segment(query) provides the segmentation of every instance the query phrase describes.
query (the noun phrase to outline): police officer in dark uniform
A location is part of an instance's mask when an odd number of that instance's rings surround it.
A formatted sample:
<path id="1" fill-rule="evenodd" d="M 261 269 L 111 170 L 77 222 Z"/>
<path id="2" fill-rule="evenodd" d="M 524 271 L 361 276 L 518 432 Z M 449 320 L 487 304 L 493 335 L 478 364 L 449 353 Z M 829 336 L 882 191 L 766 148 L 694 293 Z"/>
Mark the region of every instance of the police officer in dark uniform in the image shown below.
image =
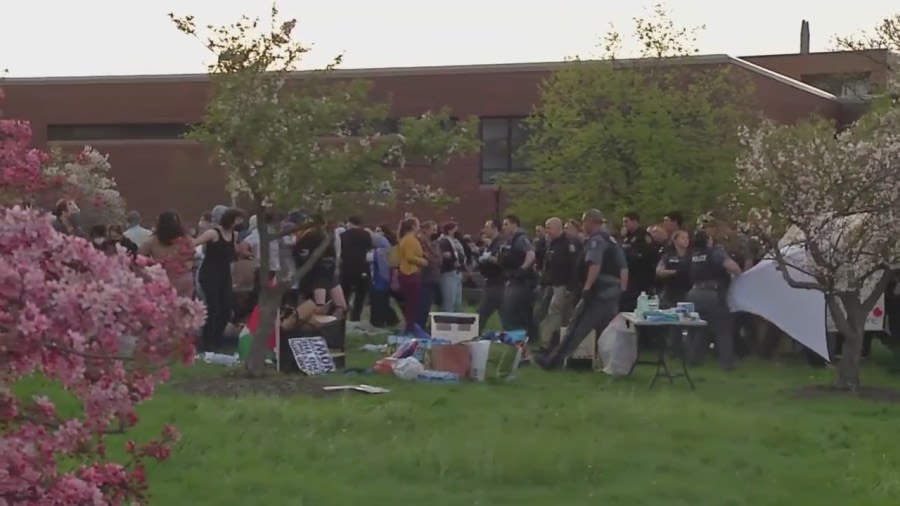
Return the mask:
<path id="1" fill-rule="evenodd" d="M 534 293 L 536 278 L 533 268 L 535 260 L 535 253 L 533 245 L 525 232 L 521 230 L 520 221 L 516 215 L 509 215 L 504 219 L 503 226 L 507 241 L 500 251 L 500 264 L 506 274 L 507 279 L 500 313 L 503 329 L 508 330 L 526 330 L 529 337 L 533 339 L 537 338 L 537 332 L 533 320 L 533 313 Z"/>
<path id="2" fill-rule="evenodd" d="M 483 288 L 478 310 L 480 326 L 479 333 L 483 330 L 491 316 L 496 312 L 500 311 L 504 300 L 505 282 L 504 272 L 499 262 L 501 251 L 504 243 L 499 224 L 494 218 L 485 222 L 483 233 L 484 237 L 491 242 L 477 261 L 479 271 L 484 279 L 485 284 Z"/>
<path id="3" fill-rule="evenodd" d="M 656 266 L 659 259 L 659 250 L 653 245 L 653 241 L 645 227 L 641 226 L 639 214 L 633 212 L 627 212 L 623 217 L 623 231 L 621 239 L 621 244 L 625 252 L 629 270 L 629 286 L 621 298 L 620 305 L 620 310 L 624 312 L 630 312 L 635 310 L 637 300 L 641 292 L 650 293 L 654 287 Z"/>
<path id="4" fill-rule="evenodd" d="M 541 284 L 543 289 L 548 292 L 546 307 L 541 315 L 540 319 L 536 319 L 540 332 L 540 344 L 548 350 L 552 343 L 554 334 L 558 333 L 561 327 L 568 326 L 572 308 L 574 304 L 572 294 L 573 286 L 577 292 L 578 288 L 574 287 L 575 267 L 578 262 L 580 248 L 565 234 L 562 220 L 556 217 L 548 219 L 545 225 L 548 242 L 544 268 L 541 274 Z"/>
<path id="5" fill-rule="evenodd" d="M 602 332 L 618 313 L 619 299 L 628 282 L 628 270 L 623 248 L 604 230 L 602 214 L 595 208 L 584 213 L 583 224 L 586 233 L 590 234 L 584 245 L 584 254 L 579 263 L 579 272 L 583 282 L 581 288 L 581 299 L 576 307 L 567 331 L 557 346 L 547 354 L 537 359 L 537 363 L 544 369 L 554 369 L 562 366 L 571 353 L 575 351 L 583 339 L 592 331 Z"/>
<path id="6" fill-rule="evenodd" d="M 732 318 L 727 302 L 727 287 L 732 276 L 740 275 L 741 269 L 722 247 L 716 245 L 708 232 L 701 230 L 694 235 L 692 242 L 690 274 L 692 287 L 687 296 L 687 300 L 693 303 L 700 317 L 708 322 L 708 328 L 714 335 L 718 357 L 721 367 L 726 370 L 734 369 L 736 360 L 735 356 Z M 693 352 L 698 353 L 705 342 L 695 339 Z"/>

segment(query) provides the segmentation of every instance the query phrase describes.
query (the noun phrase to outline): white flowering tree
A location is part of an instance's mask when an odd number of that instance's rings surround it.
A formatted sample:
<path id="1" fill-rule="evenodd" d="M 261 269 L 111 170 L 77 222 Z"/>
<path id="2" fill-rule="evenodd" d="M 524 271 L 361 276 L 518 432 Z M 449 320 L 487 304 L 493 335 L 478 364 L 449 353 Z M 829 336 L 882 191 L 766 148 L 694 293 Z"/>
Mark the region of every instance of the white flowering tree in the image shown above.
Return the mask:
<path id="1" fill-rule="evenodd" d="M 53 152 L 48 163 L 42 168 L 45 179 L 56 182 L 60 195 L 77 200 L 82 214 L 81 220 L 83 225 L 100 224 L 109 225 L 123 223 L 125 216 L 125 202 L 119 191 L 115 180 L 111 174 L 111 166 L 106 155 L 89 146 L 85 146 L 76 156 L 68 156 L 58 152 Z"/>
<path id="2" fill-rule="evenodd" d="M 262 28 L 259 20 L 246 17 L 226 26 L 198 28 L 192 16 L 170 16 L 181 32 L 198 38 L 217 59 L 208 67 L 211 83 L 210 97 L 203 123 L 189 136 L 208 145 L 227 172 L 230 192 L 248 199 L 259 219 L 261 276 L 268 271 L 269 231 L 264 217 L 267 212 L 299 208 L 315 213 L 369 205 L 386 205 L 399 201 L 423 200 L 440 201 L 447 198 L 440 189 L 416 183 L 409 173 L 415 169 L 440 166 L 451 158 L 477 149 L 474 120 L 455 122 L 447 109 L 415 117 L 390 119 L 390 104 L 372 99 L 369 82 L 339 77 L 334 72 L 341 62 L 340 56 L 323 69 L 298 76 L 292 74 L 309 48 L 294 39 L 295 20 L 280 20 L 277 9 L 273 5 L 269 27 Z M 274 324 L 282 292 L 291 283 L 287 282 L 271 288 L 263 278 L 260 299 L 261 319 L 247 363 L 247 371 L 256 376 L 263 368 L 266 337 Z M 304 267 L 310 267 L 326 248 L 332 234 L 326 234 L 327 239 Z M 301 268 L 294 277 L 302 277 L 307 270 Z"/>
<path id="3" fill-rule="evenodd" d="M 745 202 L 766 212 L 755 212 L 750 222 L 756 232 L 767 238 L 787 283 L 796 288 L 816 290 L 824 293 L 828 309 L 837 329 L 845 338 L 842 358 L 837 370 L 837 386 L 855 391 L 860 384 L 860 363 L 865 321 L 900 266 L 900 108 L 888 106 L 875 109 L 843 132 L 835 134 L 834 123 L 823 120 L 808 121 L 790 127 L 767 123 L 756 129 L 743 129 L 741 138 L 746 150 L 737 164 L 737 185 Z M 772 218 L 776 218 L 789 228 L 788 244 L 772 239 Z M 780 247 L 797 246 L 804 254 L 787 258 Z"/>

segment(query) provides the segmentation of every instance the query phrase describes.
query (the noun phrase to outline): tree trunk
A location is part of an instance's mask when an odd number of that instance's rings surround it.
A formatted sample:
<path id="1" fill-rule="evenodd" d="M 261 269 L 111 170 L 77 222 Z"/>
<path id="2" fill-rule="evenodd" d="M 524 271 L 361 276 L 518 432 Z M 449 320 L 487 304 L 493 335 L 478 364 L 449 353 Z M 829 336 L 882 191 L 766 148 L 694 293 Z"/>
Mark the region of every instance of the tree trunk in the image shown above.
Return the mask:
<path id="1" fill-rule="evenodd" d="M 868 312 L 860 301 L 859 293 L 835 296 L 826 296 L 826 300 L 837 329 L 844 337 L 841 360 L 838 365 L 837 376 L 835 386 L 855 393 L 861 384 L 860 377 L 860 370 L 865 329 L 865 323 Z"/>
<path id="2" fill-rule="evenodd" d="M 260 208 L 257 214 L 257 228 L 259 236 L 259 267 L 257 283 L 260 287 L 258 300 L 259 316 L 258 326 L 253 333 L 250 351 L 245 362 L 245 368 L 249 376 L 259 376 L 263 374 L 268 340 L 269 336 L 277 323 L 277 316 L 281 297 L 277 285 L 271 287 L 269 277 L 270 266 L 269 262 L 270 242 L 272 238 L 270 231 L 265 208 Z"/>
<path id="3" fill-rule="evenodd" d="M 260 312 L 259 325 L 253 334 L 250 352 L 245 363 L 245 370 L 249 376 L 254 377 L 264 374 L 265 358 L 268 348 L 268 338 L 274 328 L 278 324 L 277 317 L 284 291 L 282 282 L 270 284 L 268 277 L 269 267 L 268 255 L 269 251 L 269 242 L 277 237 L 268 230 L 268 224 L 265 219 L 265 210 L 261 210 L 258 215 L 258 224 L 260 240 L 260 265 L 259 274 L 260 291 L 258 304 Z M 297 282 L 304 276 L 321 257 L 331 242 L 332 235 L 325 233 L 325 239 L 310 256 L 304 265 L 295 272 L 293 281 Z"/>

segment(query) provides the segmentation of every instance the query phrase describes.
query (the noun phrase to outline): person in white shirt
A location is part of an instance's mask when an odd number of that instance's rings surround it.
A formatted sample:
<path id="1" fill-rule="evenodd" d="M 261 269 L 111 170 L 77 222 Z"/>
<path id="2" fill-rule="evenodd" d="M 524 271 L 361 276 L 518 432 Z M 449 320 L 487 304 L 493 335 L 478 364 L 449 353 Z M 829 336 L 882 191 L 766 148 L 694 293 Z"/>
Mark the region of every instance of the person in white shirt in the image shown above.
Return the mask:
<path id="1" fill-rule="evenodd" d="M 281 258 L 280 249 L 280 240 L 276 237 L 279 233 L 277 227 L 272 224 L 272 215 L 263 217 L 265 218 L 262 223 L 257 223 L 257 227 L 254 227 L 252 231 L 242 242 L 251 248 L 253 255 L 253 260 L 255 265 L 254 282 L 254 286 L 251 298 L 255 301 L 258 297 L 260 289 L 259 274 L 261 253 L 260 242 L 259 226 L 266 226 L 270 237 L 274 237 L 269 241 L 268 262 L 268 274 L 267 279 L 271 280 L 276 278 L 280 271 L 280 262 Z"/>
<path id="2" fill-rule="evenodd" d="M 130 211 L 126 218 L 127 228 L 123 234 L 124 236 L 135 244 L 140 248 L 145 241 L 152 235 L 152 231 L 141 226 L 141 215 L 136 211 Z"/>

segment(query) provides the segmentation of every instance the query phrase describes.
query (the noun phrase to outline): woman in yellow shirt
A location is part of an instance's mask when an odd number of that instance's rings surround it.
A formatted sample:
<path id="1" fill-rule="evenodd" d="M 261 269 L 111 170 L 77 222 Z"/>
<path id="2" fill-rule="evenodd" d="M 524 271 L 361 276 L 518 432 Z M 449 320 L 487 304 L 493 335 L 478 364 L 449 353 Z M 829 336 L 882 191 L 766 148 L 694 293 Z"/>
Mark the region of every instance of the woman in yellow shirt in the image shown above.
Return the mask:
<path id="1" fill-rule="evenodd" d="M 399 289 L 403 299 L 402 307 L 405 321 L 406 332 L 411 332 L 416 322 L 422 288 L 421 277 L 421 269 L 427 264 L 421 244 L 417 236 L 420 227 L 419 222 L 416 218 L 407 218 L 401 222 L 399 233 L 401 238 L 397 246 L 397 257 Z"/>

